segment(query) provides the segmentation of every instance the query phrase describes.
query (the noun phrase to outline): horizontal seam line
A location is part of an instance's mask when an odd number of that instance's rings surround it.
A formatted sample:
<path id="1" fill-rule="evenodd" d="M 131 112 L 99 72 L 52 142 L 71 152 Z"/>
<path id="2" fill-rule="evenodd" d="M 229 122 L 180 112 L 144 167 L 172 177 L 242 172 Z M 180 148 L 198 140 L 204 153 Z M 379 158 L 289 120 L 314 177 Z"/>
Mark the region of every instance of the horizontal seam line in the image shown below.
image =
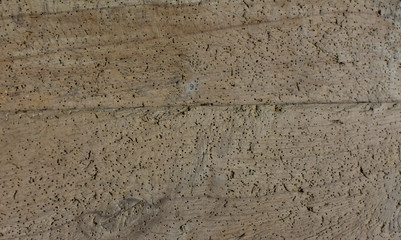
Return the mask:
<path id="1" fill-rule="evenodd" d="M 381 101 L 377 102 L 365 101 L 356 101 L 354 102 L 308 102 L 290 103 L 292 102 L 284 103 L 256 103 L 234 104 L 218 104 L 214 103 L 196 104 L 186 104 L 168 105 L 146 106 L 137 106 L 131 107 L 127 106 L 117 107 L 106 107 L 84 108 L 73 108 L 57 109 L 53 108 L 31 109 L 7 110 L 0 110 L 0 113 L 21 113 L 54 111 L 65 112 L 71 111 L 76 112 L 84 112 L 108 110 L 117 110 L 117 111 L 142 109 L 173 108 L 198 107 L 224 107 L 247 106 L 300 106 L 323 105 L 347 105 L 370 104 L 401 104 L 401 101 Z"/>

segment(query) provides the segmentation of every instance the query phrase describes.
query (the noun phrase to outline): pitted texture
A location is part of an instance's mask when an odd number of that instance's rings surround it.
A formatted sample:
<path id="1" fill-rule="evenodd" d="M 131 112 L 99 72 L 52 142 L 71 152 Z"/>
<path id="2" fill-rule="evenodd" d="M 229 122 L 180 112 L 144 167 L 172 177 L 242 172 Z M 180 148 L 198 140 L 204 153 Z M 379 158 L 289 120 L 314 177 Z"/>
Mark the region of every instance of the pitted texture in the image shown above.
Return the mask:
<path id="1" fill-rule="evenodd" d="M 401 8 L 398 1 L 388 0 L 276 1 L 176 0 L 99 0 L 95 1 L 3 0 L 0 4 L 0 191 L 0 239 L 296 239 L 401 239 L 401 233 L 401 69 Z"/>

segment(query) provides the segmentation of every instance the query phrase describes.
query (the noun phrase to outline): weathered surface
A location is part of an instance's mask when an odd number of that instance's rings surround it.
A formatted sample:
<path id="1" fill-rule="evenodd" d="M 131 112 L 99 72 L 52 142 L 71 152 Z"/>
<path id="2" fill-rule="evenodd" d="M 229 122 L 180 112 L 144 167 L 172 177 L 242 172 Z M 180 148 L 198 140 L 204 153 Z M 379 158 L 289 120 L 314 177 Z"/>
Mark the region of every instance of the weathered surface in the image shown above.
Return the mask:
<path id="1" fill-rule="evenodd" d="M 340 0 L 242 1 L 220 0 L 78 0 L 64 1 L 42 0 L 0 1 L 0 239 L 309 239 L 401 239 L 401 233 L 401 8 L 397 0 Z"/>
<path id="2" fill-rule="evenodd" d="M 298 238 L 369 238 L 384 239 L 400 237 L 399 203 L 401 195 L 400 176 L 401 106 L 394 104 L 374 104 L 338 105 L 319 105 L 261 106 L 173 108 L 82 111 L 69 112 L 51 111 L 2 114 L 0 146 L 1 150 L 1 233 L 3 237 L 62 238 L 129 239 L 223 239 Z"/>
<path id="3" fill-rule="evenodd" d="M 37 0 L 25 7 L 3 2 L 3 16 L 1 20 L 0 59 L 0 110 L 69 109 L 216 104 L 235 104 L 353 102 L 388 102 L 401 100 L 399 47 L 401 43 L 400 9 L 395 1 L 285 1 L 194 1 L 183 4 L 166 4 L 162 1 L 145 1 L 144 5 L 132 0 L 112 3 L 105 1 L 92 2 L 76 1 L 55 4 L 50 1 Z"/>

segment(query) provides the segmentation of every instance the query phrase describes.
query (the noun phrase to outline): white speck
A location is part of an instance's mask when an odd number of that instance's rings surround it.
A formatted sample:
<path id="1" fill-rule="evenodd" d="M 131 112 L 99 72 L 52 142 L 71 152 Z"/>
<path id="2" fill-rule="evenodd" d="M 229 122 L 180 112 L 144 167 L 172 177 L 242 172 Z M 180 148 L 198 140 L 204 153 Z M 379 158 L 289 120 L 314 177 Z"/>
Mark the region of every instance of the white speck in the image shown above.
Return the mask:
<path id="1" fill-rule="evenodd" d="M 399 4 L 400 8 L 401 6 L 401 1 Z"/>

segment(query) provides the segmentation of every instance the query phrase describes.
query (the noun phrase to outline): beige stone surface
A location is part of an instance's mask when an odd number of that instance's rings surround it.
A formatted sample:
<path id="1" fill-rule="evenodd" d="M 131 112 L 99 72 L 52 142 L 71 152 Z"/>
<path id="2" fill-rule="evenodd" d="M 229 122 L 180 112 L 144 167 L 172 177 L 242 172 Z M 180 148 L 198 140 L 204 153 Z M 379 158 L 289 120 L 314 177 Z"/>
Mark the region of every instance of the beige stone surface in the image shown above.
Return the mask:
<path id="1" fill-rule="evenodd" d="M 206 1 L 195 4 L 160 4 L 116 3 L 108 5 L 108 1 L 99 1 L 97 7 L 85 2 L 58 4 L 51 5 L 49 1 L 33 1 L 32 7 L 12 16 L 6 14 L 14 9 L 9 2 L 3 4 L 8 10 L 2 20 L 0 45 L 1 57 L 0 109 L 8 111 L 38 109 L 70 109 L 190 105 L 211 104 L 238 104 L 384 102 L 400 101 L 401 97 L 399 48 L 401 41 L 400 9 L 395 1 L 308 1 Z"/>
<path id="2" fill-rule="evenodd" d="M 4 237 L 69 238 L 115 239 L 124 237 L 138 239 L 191 239 L 233 239 L 244 234 L 244 239 L 273 238 L 354 238 L 399 236 L 399 200 L 401 196 L 400 175 L 401 106 L 396 104 L 369 104 L 339 105 L 320 105 L 261 106 L 170 108 L 82 111 L 68 112 L 58 111 L 32 112 L 2 115 L 1 137 L 2 233 Z"/>
<path id="3" fill-rule="evenodd" d="M 401 9 L 399 2 L 390 0 L 322 1 L 313 0 L 291 1 L 143 0 L 98 1 L 2 0 L 0 7 L 0 239 L 336 239 L 401 239 L 401 59 Z"/>

